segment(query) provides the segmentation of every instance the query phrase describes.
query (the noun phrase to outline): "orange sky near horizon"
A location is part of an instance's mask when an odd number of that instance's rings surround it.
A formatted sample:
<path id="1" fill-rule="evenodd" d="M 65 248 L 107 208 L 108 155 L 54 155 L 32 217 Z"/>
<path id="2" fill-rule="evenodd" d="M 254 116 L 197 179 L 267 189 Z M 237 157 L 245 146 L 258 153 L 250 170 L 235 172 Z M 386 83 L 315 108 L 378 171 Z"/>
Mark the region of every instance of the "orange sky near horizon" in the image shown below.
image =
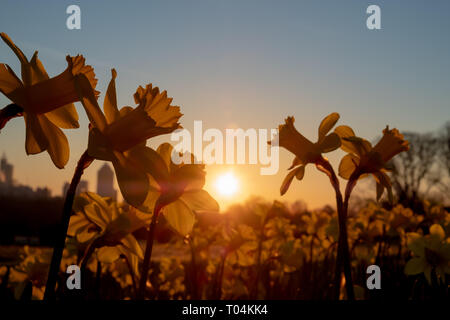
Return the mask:
<path id="1" fill-rule="evenodd" d="M 191 132 L 195 120 L 203 120 L 203 129 L 216 128 L 225 133 L 226 128 L 259 129 L 277 128 L 287 116 L 294 116 L 296 129 L 315 143 L 320 122 L 328 113 L 337 112 L 342 116 L 337 125 L 350 125 L 357 135 L 372 141 L 377 140 L 386 125 L 401 131 L 426 132 L 436 131 L 450 119 L 450 41 L 443 41 L 442 33 L 450 29 L 450 2 L 436 2 L 431 6 L 412 1 L 405 11 L 402 2 L 382 1 L 383 25 L 381 30 L 368 30 L 365 23 L 367 3 L 360 1 L 327 1 L 326 5 L 312 1 L 288 1 L 283 6 L 267 1 L 216 1 L 142 2 L 137 6 L 121 2 L 87 1 L 79 0 L 83 18 L 81 30 L 68 30 L 65 23 L 67 2 L 63 1 L 50 2 L 6 1 L 0 13 L 0 32 L 6 32 L 30 59 L 36 49 L 40 59 L 51 77 L 66 69 L 65 55 L 84 54 L 87 63 L 94 67 L 101 95 L 99 101 L 101 106 L 113 67 L 119 72 L 116 81 L 118 106 L 134 106 L 133 95 L 138 86 L 152 83 L 168 93 L 184 115 L 179 122 Z M 335 203 L 334 193 L 326 175 L 309 165 L 301 182 L 294 180 L 286 195 L 280 197 L 279 189 L 294 156 L 281 148 L 278 174 L 270 176 L 260 176 L 260 165 L 207 165 L 206 188 L 224 208 L 234 202 L 241 202 L 251 196 L 260 196 L 268 200 L 305 201 L 310 209 Z M 78 130 L 64 130 L 70 144 L 70 159 L 65 169 L 59 170 L 52 163 L 47 152 L 27 157 L 25 151 L 25 126 L 22 118 L 12 119 L 0 133 L 0 156 L 3 152 L 14 166 L 14 177 L 17 182 L 34 188 L 48 186 L 54 195 L 61 195 L 63 184 L 71 179 L 77 161 L 87 146 L 88 120 L 80 104 L 76 103 L 81 125 Z M 233 171 L 241 186 L 233 197 L 225 197 L 217 192 L 215 184 L 218 177 L 229 170 Z M 19 75 L 20 62 L 7 45 L 0 41 L 0 63 L 6 63 Z M 96 191 L 96 172 L 103 163 L 95 160 L 82 178 L 89 181 L 89 190 Z M 339 150 L 327 155 L 336 171 L 343 153 Z M 147 144 L 153 148 L 171 139 L 166 135 L 152 140 Z M 10 103 L 1 93 L 0 108 Z M 368 195 L 375 197 L 375 188 L 366 190 Z"/>

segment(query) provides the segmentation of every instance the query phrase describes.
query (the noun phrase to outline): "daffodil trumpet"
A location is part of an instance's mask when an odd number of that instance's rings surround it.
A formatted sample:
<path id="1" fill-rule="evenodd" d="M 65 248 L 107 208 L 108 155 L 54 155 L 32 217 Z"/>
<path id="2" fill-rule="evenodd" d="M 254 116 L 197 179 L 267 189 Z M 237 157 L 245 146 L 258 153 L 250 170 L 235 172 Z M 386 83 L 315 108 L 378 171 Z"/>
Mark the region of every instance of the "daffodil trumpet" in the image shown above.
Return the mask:
<path id="1" fill-rule="evenodd" d="M 66 239 L 71 215 L 72 215 L 72 209 L 77 188 L 85 169 L 95 160 L 85 151 L 79 159 L 76 169 L 65 198 L 61 220 L 57 230 L 57 234 L 48 276 L 44 296 L 44 300 L 55 300 L 55 288 L 57 280 Z"/>

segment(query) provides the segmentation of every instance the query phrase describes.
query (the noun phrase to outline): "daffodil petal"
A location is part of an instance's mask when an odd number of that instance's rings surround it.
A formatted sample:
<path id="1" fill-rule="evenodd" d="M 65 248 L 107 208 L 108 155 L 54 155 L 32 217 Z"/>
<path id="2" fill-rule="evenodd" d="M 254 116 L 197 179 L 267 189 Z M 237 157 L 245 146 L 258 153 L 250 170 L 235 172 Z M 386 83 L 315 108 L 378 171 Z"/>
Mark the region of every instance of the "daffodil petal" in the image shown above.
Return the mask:
<path id="1" fill-rule="evenodd" d="M 63 168 L 68 160 L 70 152 L 67 138 L 61 130 L 47 119 L 45 115 L 34 115 L 25 113 L 24 117 L 26 124 L 26 150 L 27 154 L 36 154 L 46 150 L 54 163 L 58 168 Z"/>
<path id="2" fill-rule="evenodd" d="M 79 128 L 78 118 L 78 114 L 74 105 L 73 104 L 69 104 L 53 110 L 45 114 L 49 120 L 57 126 L 61 128 L 68 129 Z"/>
<path id="3" fill-rule="evenodd" d="M 61 130 L 51 122 L 47 119 L 45 115 L 38 115 L 37 117 L 41 126 L 43 132 L 48 142 L 47 151 L 56 167 L 62 169 L 67 163 L 69 158 L 70 152 L 69 146 L 67 138 Z"/>
<path id="4" fill-rule="evenodd" d="M 437 224 L 433 224 L 430 228 L 429 230 L 430 234 L 434 236 L 441 241 L 444 239 L 445 239 L 445 232 L 441 225 Z"/>
<path id="5" fill-rule="evenodd" d="M 23 81 L 25 85 L 31 85 L 31 74 L 28 60 L 20 48 L 17 47 L 11 39 L 6 33 L 0 33 L 0 36 L 3 40 L 12 50 L 15 53 L 21 64 L 22 78 Z"/>
<path id="6" fill-rule="evenodd" d="M 187 204 L 190 209 L 196 211 L 219 211 L 219 205 L 215 199 L 205 190 L 201 189 L 196 191 L 189 192 L 185 192 L 180 198 L 185 204 Z"/>
<path id="7" fill-rule="evenodd" d="M 23 86 L 21 82 L 17 77 L 13 71 L 5 64 L 0 64 L 0 90 L 3 94 L 9 98 L 9 94 L 15 90 Z"/>
<path id="8" fill-rule="evenodd" d="M 349 153 L 353 153 L 357 155 L 359 154 L 358 149 L 351 142 L 346 140 L 345 138 L 355 137 L 354 131 L 353 131 L 351 127 L 344 125 L 342 125 L 335 128 L 334 132 L 340 136 L 341 140 L 341 147 L 344 151 Z"/>
<path id="9" fill-rule="evenodd" d="M 319 139 L 318 138 L 319 144 L 321 141 L 333 127 L 336 123 L 339 120 L 340 116 L 338 113 L 332 113 L 323 119 L 319 127 L 318 131 L 318 135 Z"/>
<path id="10" fill-rule="evenodd" d="M 303 179 L 305 171 L 305 166 L 301 166 L 295 169 L 295 175 L 297 180 L 299 180 L 299 181 Z"/>
<path id="11" fill-rule="evenodd" d="M 90 221 L 86 219 L 85 218 L 82 214 L 76 214 L 71 216 L 67 233 L 70 236 L 75 236 L 79 230 L 90 224 Z"/>
<path id="12" fill-rule="evenodd" d="M 107 124 L 106 119 L 99 106 L 95 94 L 94 89 L 91 85 L 87 77 L 81 74 L 75 78 L 75 87 L 78 93 L 81 102 L 92 125 L 96 127 L 103 132 Z"/>
<path id="13" fill-rule="evenodd" d="M 113 163 L 115 170 L 119 187 L 124 198 L 129 204 L 135 207 L 142 205 L 147 196 L 147 194 L 149 187 L 149 183 L 148 178 L 146 173 L 138 169 L 131 163 L 122 156 L 122 159 L 115 159 Z"/>
<path id="14" fill-rule="evenodd" d="M 27 155 L 40 153 L 45 150 L 46 150 L 48 143 L 44 133 L 38 120 L 37 115 L 32 114 L 24 113 L 24 117 L 26 128 L 26 137 L 25 146 Z"/>
<path id="15" fill-rule="evenodd" d="M 91 127 L 89 130 L 88 144 L 88 148 L 87 148 L 89 156 L 90 156 L 96 159 L 107 161 L 111 161 L 114 159 L 114 155 L 109 143 L 109 142 L 99 129 L 95 127 Z"/>
<path id="16" fill-rule="evenodd" d="M 291 165 L 288 169 L 289 170 L 290 170 L 299 165 L 302 165 L 303 163 L 301 159 L 299 159 L 296 155 Z"/>
<path id="17" fill-rule="evenodd" d="M 100 206 L 96 203 L 90 203 L 84 207 L 82 212 L 86 217 L 86 218 L 97 226 L 103 231 L 105 230 L 108 224 L 108 220 L 105 219 L 101 212 L 102 210 Z"/>
<path id="18" fill-rule="evenodd" d="M 163 143 L 157 148 L 157 152 L 160 154 L 166 165 L 170 172 L 171 165 L 172 163 L 171 159 L 172 155 L 173 147 L 171 144 L 167 143 Z"/>
<path id="19" fill-rule="evenodd" d="M 296 175 L 296 169 L 293 169 L 288 173 L 284 179 L 280 188 L 280 192 L 281 196 L 285 194 L 289 188 L 290 184 L 291 184 L 293 179 Z"/>
<path id="20" fill-rule="evenodd" d="M 36 51 L 33 56 L 29 64 L 29 65 L 31 69 L 31 85 L 35 84 L 39 82 L 44 81 L 49 79 L 49 77 L 42 63 L 38 58 L 38 52 Z"/>
<path id="21" fill-rule="evenodd" d="M 179 199 L 163 208 L 163 214 L 169 225 L 176 231 L 183 236 L 187 235 L 192 231 L 195 221 L 195 216 L 191 209 L 181 200 Z"/>
<path id="22" fill-rule="evenodd" d="M 405 266 L 405 270 L 404 271 L 406 275 L 414 275 L 422 273 L 424 271 L 426 264 L 425 260 L 424 258 L 414 257 L 413 258 L 409 260 Z"/>
<path id="23" fill-rule="evenodd" d="M 339 166 L 339 175 L 343 178 L 348 180 L 356 168 L 356 165 L 359 164 L 359 158 L 352 154 L 346 154 L 342 159 Z"/>
<path id="24" fill-rule="evenodd" d="M 138 207 L 137 208 L 141 211 L 147 213 L 152 213 L 159 198 L 161 194 L 158 188 L 160 188 L 159 187 L 154 179 L 150 176 L 149 177 L 149 187 L 148 192 L 144 201 L 142 205 Z"/>
<path id="25" fill-rule="evenodd" d="M 128 250 L 134 254 L 136 254 L 139 258 L 143 259 L 143 252 L 142 248 L 134 236 L 130 234 L 129 234 L 121 240 L 122 245 L 128 249 Z"/>
<path id="26" fill-rule="evenodd" d="M 105 247 L 107 246 L 97 249 L 97 256 L 98 260 L 104 263 L 112 263 L 117 260 L 120 256 L 120 252 L 118 248 L 116 247 Z"/>
<path id="27" fill-rule="evenodd" d="M 105 225 L 110 222 L 112 221 L 113 217 L 111 214 L 111 208 L 103 197 L 93 192 L 85 192 L 84 195 L 89 202 L 90 203 L 94 203 L 99 206 L 100 210 L 96 212 L 97 216 L 103 220 L 105 224 Z"/>
<path id="28" fill-rule="evenodd" d="M 122 246 L 118 246 L 118 247 L 121 252 L 125 257 L 128 261 L 132 269 L 131 273 L 132 272 L 134 276 L 138 276 L 140 272 L 139 265 L 139 261 L 140 259 L 142 260 L 143 258 L 139 258 L 136 254 L 131 253 L 128 249 Z"/>
<path id="29" fill-rule="evenodd" d="M 177 169 L 172 175 L 172 183 L 175 183 L 181 190 L 186 191 L 191 191 L 198 190 L 202 189 L 205 183 L 205 178 L 206 174 L 204 170 L 204 165 L 190 164 L 186 164 Z"/>
<path id="30" fill-rule="evenodd" d="M 120 116 L 120 115 L 117 104 L 116 88 L 115 79 L 117 75 L 116 69 L 112 69 L 111 72 L 112 73 L 112 77 L 108 86 L 106 94 L 104 100 L 104 111 L 106 119 L 108 123 L 109 124 L 117 120 Z"/>
<path id="31" fill-rule="evenodd" d="M 392 186 L 389 178 L 384 172 L 381 171 L 373 173 L 377 183 L 377 202 L 383 193 L 379 194 L 380 191 L 378 185 L 380 185 L 387 190 L 388 194 L 388 198 L 390 203 L 393 203 L 393 199 Z"/>
<path id="32" fill-rule="evenodd" d="M 337 149 L 341 146 L 341 140 L 338 134 L 334 133 L 331 133 L 323 138 L 319 143 L 320 145 L 321 153 L 325 153 L 333 151 Z"/>
<path id="33" fill-rule="evenodd" d="M 164 160 L 159 153 L 148 147 L 144 146 L 138 146 L 133 148 L 127 153 L 130 159 L 134 162 L 140 165 L 140 166 L 144 171 L 153 176 L 157 183 L 161 185 L 165 183 L 169 180 L 169 173 L 168 169 Z"/>
<path id="34" fill-rule="evenodd" d="M 345 150 L 350 150 L 350 152 L 355 154 L 361 157 L 368 153 L 372 150 L 372 146 L 370 142 L 362 138 L 354 136 L 350 137 L 346 137 L 342 138 L 342 142 L 345 146 Z"/>

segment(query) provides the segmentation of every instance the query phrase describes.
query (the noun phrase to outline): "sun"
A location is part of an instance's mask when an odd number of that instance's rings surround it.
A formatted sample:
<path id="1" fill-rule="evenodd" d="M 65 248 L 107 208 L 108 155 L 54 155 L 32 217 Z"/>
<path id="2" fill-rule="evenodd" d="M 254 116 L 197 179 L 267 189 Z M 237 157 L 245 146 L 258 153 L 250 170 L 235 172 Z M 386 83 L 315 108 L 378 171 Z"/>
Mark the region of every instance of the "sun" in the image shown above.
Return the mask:
<path id="1" fill-rule="evenodd" d="M 237 192 L 239 185 L 239 183 L 237 179 L 232 172 L 228 172 L 219 176 L 216 181 L 215 186 L 219 194 L 223 195 L 224 196 L 231 196 Z"/>

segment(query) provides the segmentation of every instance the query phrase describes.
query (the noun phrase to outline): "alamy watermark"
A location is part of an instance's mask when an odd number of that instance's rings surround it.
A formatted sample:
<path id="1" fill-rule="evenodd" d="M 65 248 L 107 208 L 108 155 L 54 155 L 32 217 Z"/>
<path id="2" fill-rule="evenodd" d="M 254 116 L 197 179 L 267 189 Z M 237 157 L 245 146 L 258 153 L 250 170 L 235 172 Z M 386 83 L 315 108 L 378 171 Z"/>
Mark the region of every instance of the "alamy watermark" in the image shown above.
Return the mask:
<path id="1" fill-rule="evenodd" d="M 277 174 L 279 167 L 278 129 L 256 129 L 252 128 L 245 130 L 240 128 L 236 129 L 226 129 L 224 134 L 220 129 L 210 128 L 203 131 L 203 122 L 198 120 L 194 122 L 193 135 L 188 129 L 178 129 L 171 134 L 171 140 L 174 144 L 174 151 L 172 154 L 172 161 L 176 164 L 184 163 L 187 164 L 191 163 L 191 157 L 189 153 L 194 154 L 194 163 L 201 163 L 209 165 L 214 164 L 242 164 L 261 165 L 260 172 L 261 175 L 272 175 Z M 267 143 L 272 140 L 272 146 Z"/>

